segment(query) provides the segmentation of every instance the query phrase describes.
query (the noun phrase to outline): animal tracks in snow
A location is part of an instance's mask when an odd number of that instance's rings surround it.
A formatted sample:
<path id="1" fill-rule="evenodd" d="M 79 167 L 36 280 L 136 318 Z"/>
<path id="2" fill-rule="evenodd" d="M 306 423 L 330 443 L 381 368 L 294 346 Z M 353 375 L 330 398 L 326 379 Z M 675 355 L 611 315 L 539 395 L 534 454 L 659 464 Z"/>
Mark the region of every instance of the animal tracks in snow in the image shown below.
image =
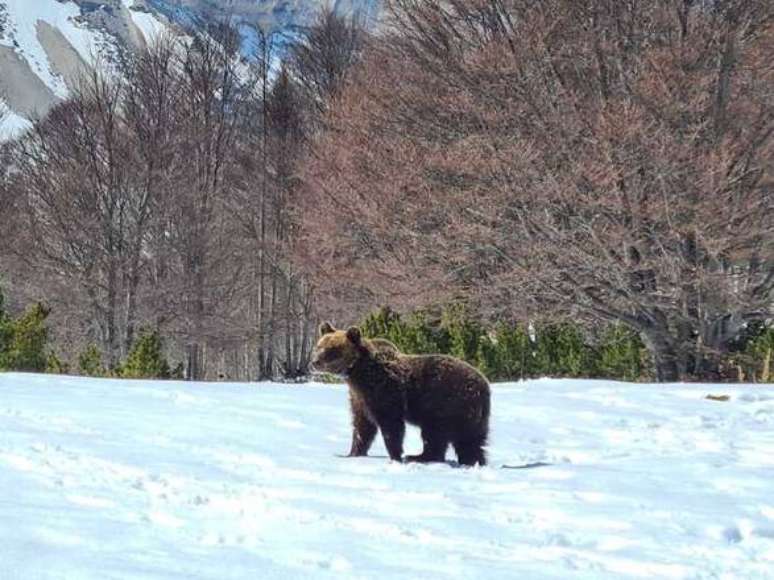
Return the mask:
<path id="1" fill-rule="evenodd" d="M 765 578 L 774 567 L 774 389 L 709 385 L 657 386 L 594 381 L 536 381 L 494 386 L 490 467 L 469 469 L 389 462 L 379 440 L 368 458 L 335 458 L 348 447 L 350 432 L 346 390 L 341 386 L 223 385 L 86 380 L 34 375 L 0 375 L 0 493 L 0 521 L 15 523 L 0 527 L 0 578 L 8 565 L 21 577 L 97 579 L 108 577 L 188 578 L 222 580 L 252 577 L 406 578 L 514 578 Z M 409 429 L 405 452 L 416 453 L 422 445 L 417 431 Z M 707 392 L 729 394 L 725 402 L 705 400 Z"/>

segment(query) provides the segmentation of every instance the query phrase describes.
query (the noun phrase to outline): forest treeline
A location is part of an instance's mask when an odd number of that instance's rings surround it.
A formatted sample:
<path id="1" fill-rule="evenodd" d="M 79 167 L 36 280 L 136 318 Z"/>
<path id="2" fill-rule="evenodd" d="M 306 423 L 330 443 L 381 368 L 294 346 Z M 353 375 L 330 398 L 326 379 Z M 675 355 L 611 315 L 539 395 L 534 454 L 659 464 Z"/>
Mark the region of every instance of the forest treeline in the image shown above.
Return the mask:
<path id="1" fill-rule="evenodd" d="M 494 379 L 549 375 L 661 380 L 771 380 L 774 273 L 774 6 L 765 0 L 619 2 L 563 0 L 387 0 L 379 27 L 366 31 L 358 20 L 324 10 L 313 24 L 281 39 L 256 29 L 257 42 L 248 51 L 226 23 L 179 38 L 167 38 L 123 60 L 120 74 L 99 65 L 77 93 L 0 152 L 0 275 L 13 312 L 21 316 L 25 304 L 45 303 L 51 354 L 69 369 L 120 376 L 156 369 L 160 375 L 241 380 L 306 376 L 317 321 L 332 318 L 340 325 L 361 321 L 370 336 L 386 336 L 407 352 L 449 352 L 476 364 Z"/>
<path id="2" fill-rule="evenodd" d="M 636 333 L 620 324 L 611 324 L 590 330 L 576 323 L 507 324 L 502 322 L 491 328 L 486 327 L 471 313 L 458 304 L 442 308 L 428 308 L 401 315 L 385 306 L 370 313 L 359 322 L 365 337 L 390 339 L 402 352 L 409 354 L 439 353 L 452 355 L 477 367 L 492 381 L 521 380 L 540 377 L 601 378 L 629 381 L 653 381 L 653 366 L 648 351 Z M 146 328 L 141 331 L 126 359 L 113 367 L 105 367 L 100 349 L 94 344 L 84 347 L 73 364 L 60 360 L 49 337 L 47 322 L 49 311 L 41 304 L 32 305 L 15 319 L 5 311 L 3 296 L 0 292 L 0 371 L 11 370 L 56 373 L 76 373 L 83 376 L 105 378 L 160 379 L 184 379 L 184 364 L 171 365 L 163 337 L 155 330 Z M 765 383 L 774 381 L 771 365 L 774 360 L 774 329 L 758 325 L 738 341 L 725 360 L 727 377 L 741 381 Z M 339 381 L 334 377 L 322 376 L 323 380 Z"/>

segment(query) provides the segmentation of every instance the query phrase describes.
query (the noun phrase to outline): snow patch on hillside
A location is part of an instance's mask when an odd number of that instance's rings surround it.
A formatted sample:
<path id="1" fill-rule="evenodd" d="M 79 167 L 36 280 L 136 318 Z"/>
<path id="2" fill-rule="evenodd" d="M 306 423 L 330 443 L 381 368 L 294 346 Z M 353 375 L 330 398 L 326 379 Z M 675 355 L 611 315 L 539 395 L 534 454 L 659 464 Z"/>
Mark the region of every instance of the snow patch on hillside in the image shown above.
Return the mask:
<path id="1" fill-rule="evenodd" d="M 104 51 L 112 49 L 111 42 L 107 36 L 98 30 L 90 29 L 80 20 L 80 8 L 72 2 L 61 2 L 54 0 L 4 0 L 7 7 L 7 25 L 0 42 L 4 46 L 12 47 L 26 60 L 33 71 L 53 92 L 57 97 L 64 98 L 68 95 L 68 89 L 63 78 L 55 72 L 47 55 L 45 47 L 41 44 L 38 23 L 45 22 L 60 31 L 85 62 L 92 62 Z"/>
<path id="2" fill-rule="evenodd" d="M 167 26 L 161 22 L 153 15 L 144 9 L 137 9 L 138 4 L 136 0 L 122 0 L 125 7 L 129 10 L 132 20 L 142 33 L 147 43 L 151 44 L 162 35 L 167 30 Z"/>
<path id="3" fill-rule="evenodd" d="M 0 98 L 0 142 L 12 139 L 16 137 L 33 126 L 29 120 L 11 111 L 4 105 Z"/>
<path id="4" fill-rule="evenodd" d="M 774 567 L 774 389 L 769 387 L 714 385 L 633 385 L 613 382 L 543 380 L 494 386 L 491 467 L 462 469 L 446 466 L 390 463 L 379 441 L 369 458 L 351 459 L 335 456 L 349 449 L 349 422 L 346 390 L 343 386 L 262 384 L 252 385 L 100 380 L 0 373 L 0 521 L 11 523 L 0 527 L 0 577 L 23 578 L 344 578 L 771 578 Z M 416 453 L 421 445 L 415 429 L 410 430 L 405 451 Z M 706 394 L 730 394 L 728 402 L 706 400 Z M 503 469 L 502 465 L 537 465 L 526 469 Z"/>

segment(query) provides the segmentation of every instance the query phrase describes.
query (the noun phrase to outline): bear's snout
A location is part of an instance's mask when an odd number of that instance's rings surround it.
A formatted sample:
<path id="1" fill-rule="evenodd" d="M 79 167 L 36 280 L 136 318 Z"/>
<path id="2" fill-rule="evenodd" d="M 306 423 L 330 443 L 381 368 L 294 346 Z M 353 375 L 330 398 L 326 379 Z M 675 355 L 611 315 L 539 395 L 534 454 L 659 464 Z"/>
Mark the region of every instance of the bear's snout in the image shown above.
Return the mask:
<path id="1" fill-rule="evenodd" d="M 324 364 L 325 360 L 327 359 L 325 351 L 320 349 L 315 349 L 312 356 L 311 365 L 314 371 L 325 371 Z"/>

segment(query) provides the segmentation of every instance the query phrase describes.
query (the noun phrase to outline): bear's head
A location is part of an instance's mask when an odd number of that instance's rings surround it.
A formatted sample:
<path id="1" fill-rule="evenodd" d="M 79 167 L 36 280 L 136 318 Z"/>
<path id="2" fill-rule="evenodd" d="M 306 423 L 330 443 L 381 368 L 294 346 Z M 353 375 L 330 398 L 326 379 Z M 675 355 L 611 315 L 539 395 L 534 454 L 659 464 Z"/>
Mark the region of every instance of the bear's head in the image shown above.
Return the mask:
<path id="1" fill-rule="evenodd" d="M 312 365 L 315 370 L 335 374 L 346 374 L 368 349 L 367 342 L 361 335 L 360 329 L 354 326 L 345 331 L 336 329 L 329 323 L 325 322 L 320 327 L 320 336 L 313 354 Z"/>

